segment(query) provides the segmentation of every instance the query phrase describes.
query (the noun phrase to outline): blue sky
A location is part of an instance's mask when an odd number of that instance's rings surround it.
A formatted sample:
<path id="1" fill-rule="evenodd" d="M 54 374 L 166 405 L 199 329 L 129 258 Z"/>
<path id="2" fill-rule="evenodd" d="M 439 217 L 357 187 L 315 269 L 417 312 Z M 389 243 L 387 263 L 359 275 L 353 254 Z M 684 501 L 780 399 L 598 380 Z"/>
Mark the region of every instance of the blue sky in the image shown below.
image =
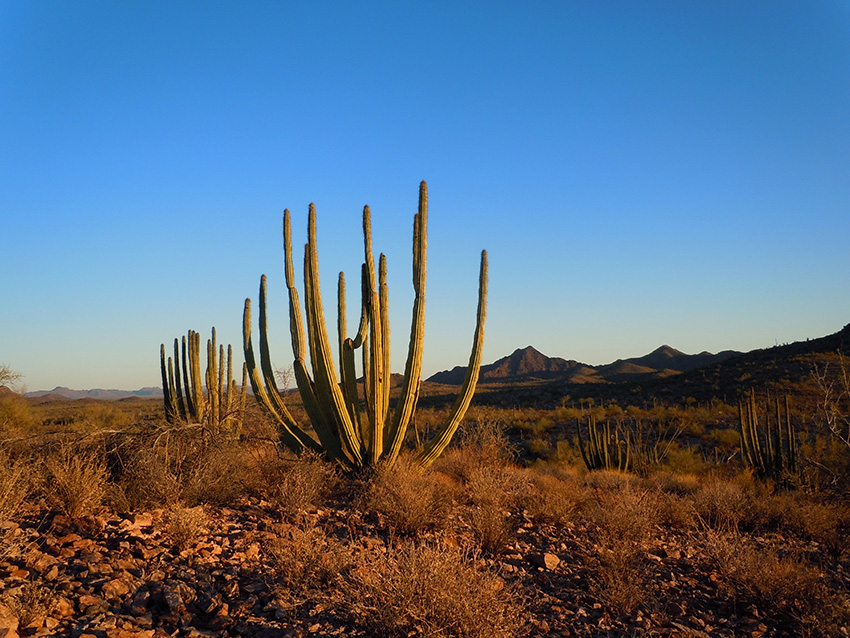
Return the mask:
<path id="1" fill-rule="evenodd" d="M 331 318 L 338 271 L 357 281 L 361 258 L 360 214 L 364 203 L 372 208 L 375 250 L 388 254 L 395 369 L 402 369 L 410 320 L 411 223 L 420 179 L 428 180 L 430 199 L 425 374 L 467 362 L 474 323 L 479 251 L 490 252 L 490 288 L 484 362 L 530 344 L 547 354 L 598 364 L 647 353 L 664 342 L 686 352 L 750 349 L 832 333 L 850 321 L 850 14 L 845 1 L 663 2 L 247 2 L 3 2 L 0 12 L 0 360 L 22 374 L 27 389 L 159 386 L 158 346 L 191 329 L 207 334 L 211 325 L 239 350 L 243 299 L 256 296 L 261 273 L 268 274 L 274 360 L 281 369 L 291 364 L 280 236 L 282 209 L 292 209 L 297 244 L 304 243 L 308 203 L 317 204 L 322 288 Z M 349 298 L 349 323 L 356 322 L 357 302 Z"/>

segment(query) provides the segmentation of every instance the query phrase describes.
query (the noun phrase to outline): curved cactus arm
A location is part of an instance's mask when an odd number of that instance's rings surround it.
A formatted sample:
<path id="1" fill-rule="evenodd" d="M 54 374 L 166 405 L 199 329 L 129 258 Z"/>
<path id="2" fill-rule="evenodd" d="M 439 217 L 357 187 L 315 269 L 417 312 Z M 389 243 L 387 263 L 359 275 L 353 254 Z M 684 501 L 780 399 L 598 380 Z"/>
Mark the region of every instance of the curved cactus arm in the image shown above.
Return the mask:
<path id="1" fill-rule="evenodd" d="M 300 429 L 288 410 L 280 414 L 270 399 L 262 382 L 255 360 L 251 334 L 251 309 L 250 299 L 246 299 L 243 317 L 243 348 L 245 359 L 245 369 L 243 376 L 247 375 L 255 397 L 260 404 L 274 419 L 278 424 L 282 443 L 294 452 L 299 452 L 306 448 L 321 453 L 322 447 L 313 439 Z M 246 386 L 243 382 L 243 394 Z"/>
<path id="2" fill-rule="evenodd" d="M 186 405 L 184 400 L 181 382 L 181 375 L 179 361 L 179 341 L 175 337 L 173 347 L 174 355 L 173 359 L 174 365 L 174 386 L 178 411 L 181 419 L 186 420 Z"/>
<path id="3" fill-rule="evenodd" d="M 448 445 L 465 414 L 473 397 L 479 374 L 484 342 L 484 327 L 486 316 L 486 303 L 488 271 L 487 252 L 482 250 L 479 283 L 479 295 L 476 326 L 473 340 L 473 344 L 466 375 L 460 394 L 447 421 L 438 433 L 423 449 L 418 455 L 417 460 L 422 467 L 429 467 Z"/>
<path id="4" fill-rule="evenodd" d="M 233 416 L 233 406 L 235 395 L 235 382 L 233 379 L 232 354 L 232 347 L 228 343 L 226 363 L 226 380 L 222 411 L 224 416 L 227 420 L 231 420 Z"/>
<path id="5" fill-rule="evenodd" d="M 206 377 L 207 395 L 208 395 L 206 420 L 211 430 L 217 435 L 220 423 L 220 401 L 219 364 L 215 330 L 213 327 L 212 332 L 212 337 L 207 342 L 207 358 Z"/>
<path id="6" fill-rule="evenodd" d="M 388 437 L 385 452 L 390 464 L 395 461 L 401 449 L 407 429 L 415 411 L 421 380 L 424 345 L 426 269 L 427 255 L 427 184 L 423 181 L 420 185 L 418 213 L 414 216 L 413 235 L 413 276 L 414 298 L 410 337 L 404 373 L 404 380 L 396 407 Z"/>
<path id="7" fill-rule="evenodd" d="M 354 362 L 353 341 L 347 338 L 345 293 L 346 293 L 344 273 L 340 272 L 338 280 L 338 338 L 339 362 L 343 393 L 345 398 L 347 408 L 350 416 L 362 438 L 359 409 L 359 398 L 357 392 L 356 370 Z"/>
<path id="8" fill-rule="evenodd" d="M 367 273 L 366 281 L 367 286 L 364 290 L 364 303 L 367 309 L 369 321 L 369 346 L 370 350 L 369 367 L 369 382 L 366 395 L 366 404 L 372 408 L 368 411 L 369 421 L 369 439 L 367 445 L 371 464 L 377 464 L 383 453 L 383 441 L 385 412 L 383 408 L 384 402 L 384 385 L 387 380 L 384 377 L 384 358 L 380 298 L 380 292 L 376 282 L 376 274 L 372 250 L 370 208 L 365 206 L 363 212 L 364 260 Z"/>
<path id="9" fill-rule="evenodd" d="M 182 345 L 181 357 L 182 359 L 182 370 L 183 386 L 185 393 L 185 410 L 181 416 L 188 421 L 196 412 L 193 394 L 191 390 L 190 377 L 190 368 L 188 364 L 188 350 L 187 337 L 183 336 L 181 341 Z M 178 369 L 180 367 L 175 364 Z"/>
<path id="10" fill-rule="evenodd" d="M 189 330 L 189 356 L 191 391 L 193 398 L 194 414 L 191 415 L 193 420 L 198 423 L 202 422 L 206 408 L 202 384 L 202 376 L 200 370 L 200 335 L 198 332 Z"/>
<path id="11" fill-rule="evenodd" d="M 163 393 L 165 417 L 169 423 L 177 419 L 178 409 L 172 389 L 174 384 L 173 380 L 174 376 L 172 362 L 170 357 L 166 360 L 165 348 L 164 344 L 161 344 L 161 373 Z"/>
<path id="12" fill-rule="evenodd" d="M 361 444 L 353 422 L 349 415 L 342 392 L 338 384 L 324 318 L 319 280 L 315 207 L 311 204 L 308 219 L 308 241 L 305 257 L 305 308 L 314 377 L 315 393 L 320 405 L 325 409 L 330 422 L 336 426 L 336 432 L 330 431 L 341 440 L 342 446 L 355 466 L 362 465 Z"/>
<path id="13" fill-rule="evenodd" d="M 385 254 L 381 253 L 379 259 L 379 288 L 380 322 L 381 340 L 383 356 L 382 361 L 383 377 L 382 418 L 383 429 L 387 429 L 389 422 L 389 411 L 391 387 L 391 360 L 390 337 L 389 308 L 389 298 L 387 282 L 387 266 Z M 379 454 L 383 455 L 383 443 Z M 382 431 L 382 442 L 385 435 Z"/>

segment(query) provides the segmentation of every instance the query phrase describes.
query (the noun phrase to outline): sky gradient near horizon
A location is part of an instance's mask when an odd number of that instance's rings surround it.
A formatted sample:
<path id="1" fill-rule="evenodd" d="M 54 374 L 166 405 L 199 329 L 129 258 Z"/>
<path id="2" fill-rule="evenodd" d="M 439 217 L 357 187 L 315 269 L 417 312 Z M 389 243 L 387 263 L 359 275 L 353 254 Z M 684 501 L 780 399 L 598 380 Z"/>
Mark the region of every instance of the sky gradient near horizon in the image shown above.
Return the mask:
<path id="1" fill-rule="evenodd" d="M 755 349 L 836 332 L 850 320 L 850 5 L 840 0 L 801 2 L 455 2 L 12 2 L 0 3 L 0 361 L 20 373 L 26 389 L 136 388 L 159 385 L 159 346 L 193 329 L 207 337 L 211 326 L 239 352 L 244 298 L 256 299 L 260 274 L 268 274 L 273 358 L 280 369 L 291 364 L 280 229 L 283 208 L 292 210 L 296 246 L 305 242 L 307 204 L 316 203 L 322 284 L 330 330 L 335 333 L 336 274 L 341 270 L 355 283 L 362 258 L 361 210 L 371 205 L 375 250 L 388 254 L 394 371 L 403 369 L 411 313 L 411 225 L 420 179 L 429 182 L 429 241 L 424 374 L 467 364 L 474 323 L 479 252 L 489 252 L 490 280 L 484 363 L 530 344 L 545 354 L 596 364 L 644 354 L 665 343 L 685 352 Z M 360 305 L 349 295 L 349 325 L 356 325 Z"/>

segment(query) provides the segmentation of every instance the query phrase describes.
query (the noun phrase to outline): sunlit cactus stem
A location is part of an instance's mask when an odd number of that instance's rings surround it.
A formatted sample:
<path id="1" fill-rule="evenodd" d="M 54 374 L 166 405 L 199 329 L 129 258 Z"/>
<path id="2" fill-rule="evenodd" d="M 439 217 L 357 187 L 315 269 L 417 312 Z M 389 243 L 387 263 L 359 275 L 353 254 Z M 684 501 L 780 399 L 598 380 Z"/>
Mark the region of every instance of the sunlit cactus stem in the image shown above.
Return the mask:
<path id="1" fill-rule="evenodd" d="M 294 279 L 293 257 L 289 210 L 284 210 L 284 246 L 286 282 L 289 295 L 290 334 L 293 349 L 295 378 L 313 433 L 301 428 L 282 404 L 271 374 L 265 313 L 266 301 L 266 278 L 261 279 L 260 302 L 260 339 L 261 367 L 257 366 L 251 339 L 250 300 L 246 300 L 243 322 L 243 343 L 249 376 L 258 402 L 279 424 L 283 444 L 297 452 L 305 448 L 317 449 L 349 471 L 383 462 L 394 463 L 401 449 L 416 407 L 421 380 L 424 337 L 424 315 L 427 241 L 427 186 L 423 181 L 420 186 L 418 211 L 414 217 L 413 240 L 413 284 L 415 297 L 404 379 L 395 405 L 391 406 L 389 298 L 386 257 L 381 253 L 376 269 L 372 250 L 371 215 L 368 205 L 363 211 L 364 262 L 361 271 L 361 312 L 357 335 L 346 337 L 345 276 L 340 272 L 337 299 L 337 338 L 339 375 L 336 371 L 326 328 L 320 293 L 315 207 L 310 205 L 308 217 L 308 237 L 304 257 L 304 318 Z M 473 396 L 479 373 L 483 347 L 487 281 L 487 254 L 483 251 L 481 259 L 478 311 L 469 368 L 458 399 L 448 419 L 433 438 L 420 449 L 416 457 L 422 467 L 428 466 L 445 449 L 463 418 Z M 362 406 L 356 376 L 355 352 L 361 348 L 363 388 Z"/>
<path id="2" fill-rule="evenodd" d="M 782 404 L 777 396 L 774 403 L 775 415 L 772 424 L 769 415 L 769 398 L 764 428 L 759 426 L 757 404 L 754 390 L 750 390 L 738 404 L 739 420 L 739 432 L 741 439 L 741 451 L 744 464 L 756 470 L 759 476 L 776 480 L 783 480 L 797 472 L 796 453 L 796 434 L 791 422 L 788 396 L 786 395 Z M 781 408 L 784 403 L 784 420 Z"/>
<path id="3" fill-rule="evenodd" d="M 166 420 L 170 423 L 196 423 L 204 426 L 215 436 L 223 434 L 238 436 L 241 429 L 246 398 L 247 366 L 243 365 L 243 380 L 241 394 L 236 407 L 238 387 L 232 377 L 232 348 L 228 346 L 226 360 L 223 345 L 217 349 L 215 331 L 213 327 L 211 338 L 207 343 L 207 365 L 203 379 L 200 372 L 200 334 L 191 330 L 182 341 L 182 376 L 178 340 L 174 339 L 174 357 L 166 357 L 165 346 L 161 345 L 161 367 L 164 403 Z M 204 396 L 204 386 L 208 392 Z"/>
<path id="4" fill-rule="evenodd" d="M 603 424 L 601 433 L 595 417 L 592 413 L 588 417 L 586 427 L 586 437 L 582 434 L 581 423 L 578 424 L 578 439 L 579 449 L 583 460 L 588 470 L 598 470 L 603 469 L 625 471 L 631 467 L 631 454 L 632 442 L 628 432 L 623 431 L 621 436 L 621 429 L 618 422 L 612 430 L 610 421 L 606 419 Z"/>

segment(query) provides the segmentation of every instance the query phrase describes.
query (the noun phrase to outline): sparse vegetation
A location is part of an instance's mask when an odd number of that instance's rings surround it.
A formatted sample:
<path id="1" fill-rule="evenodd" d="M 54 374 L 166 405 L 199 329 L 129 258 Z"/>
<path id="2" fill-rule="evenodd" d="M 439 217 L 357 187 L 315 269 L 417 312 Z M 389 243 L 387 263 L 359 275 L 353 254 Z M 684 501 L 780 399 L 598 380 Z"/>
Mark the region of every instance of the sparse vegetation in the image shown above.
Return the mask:
<path id="1" fill-rule="evenodd" d="M 780 440 L 775 423 L 792 421 L 798 442 L 796 473 L 783 461 L 780 475 L 749 464 L 741 450 L 734 391 L 728 397 L 663 399 L 667 386 L 654 387 L 655 395 L 613 396 L 615 383 L 597 386 L 598 397 L 546 397 L 539 385 L 487 388 L 452 442 L 431 466 L 424 471 L 416 456 L 451 415 L 451 407 L 425 383 L 420 389 L 420 409 L 395 464 L 382 462 L 356 472 L 316 451 L 291 452 L 279 441 L 278 423 L 249 403 L 239 438 L 218 436 L 202 423 L 166 420 L 162 402 L 42 401 L 6 394 L 17 416 L 0 430 L 0 600 L 22 613 L 20 635 L 71 635 L 81 627 L 95 635 L 117 631 L 224 636 L 310 632 L 320 635 L 426 636 L 685 635 L 841 636 L 850 633 L 848 471 L 848 447 L 827 421 L 839 422 L 843 402 L 827 418 L 818 379 L 807 376 L 799 385 L 770 386 L 769 396 L 792 396 L 778 421 L 771 412 L 774 445 Z M 587 469 L 576 437 L 590 417 L 610 425 L 609 455 L 615 426 L 630 447 L 626 469 Z M 309 420 L 297 392 L 281 396 L 302 423 Z M 746 382 L 767 381 L 753 368 Z M 811 361 L 797 362 L 803 376 Z"/>

